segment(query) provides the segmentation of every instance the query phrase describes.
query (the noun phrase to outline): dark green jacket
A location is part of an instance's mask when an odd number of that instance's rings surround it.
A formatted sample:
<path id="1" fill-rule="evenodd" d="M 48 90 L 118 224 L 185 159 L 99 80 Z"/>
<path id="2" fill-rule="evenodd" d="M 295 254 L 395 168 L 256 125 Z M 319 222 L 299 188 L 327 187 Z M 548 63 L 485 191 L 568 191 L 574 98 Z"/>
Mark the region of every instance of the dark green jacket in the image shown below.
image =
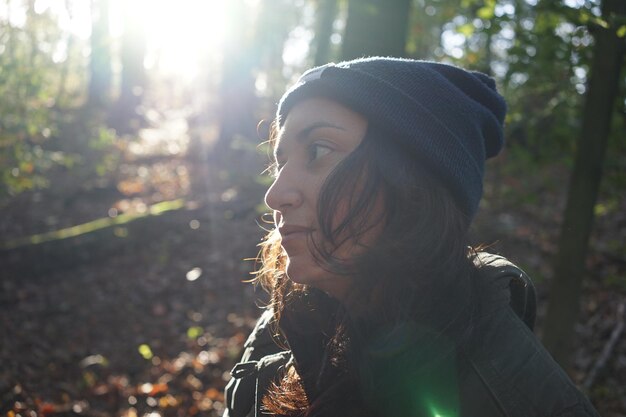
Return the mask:
<path id="1" fill-rule="evenodd" d="M 374 387 L 363 396 L 377 409 L 372 415 L 414 417 L 580 417 L 599 416 L 590 402 L 581 394 L 532 333 L 535 310 L 534 290 L 528 277 L 517 267 L 502 257 L 481 253 L 477 261 L 480 265 L 476 284 L 481 297 L 481 309 L 468 338 L 461 344 L 447 345 L 445 339 L 439 338 L 427 348 L 409 344 L 410 349 L 402 348 L 390 355 L 371 358 Z M 281 350 L 274 341 L 268 326 L 272 316 L 271 311 L 265 311 L 244 346 L 245 350 L 241 361 L 233 370 L 226 392 L 227 410 L 224 417 L 258 417 L 264 415 L 260 409 L 261 400 L 269 383 L 275 379 L 281 368 L 296 358 L 296 367 L 310 356 L 316 356 L 307 344 L 288 337 L 291 350 Z M 444 351 L 451 346 L 450 354 L 444 354 L 425 366 L 414 361 L 426 350 L 440 349 Z M 345 412 L 335 414 L 331 412 L 323 415 L 347 417 Z"/>

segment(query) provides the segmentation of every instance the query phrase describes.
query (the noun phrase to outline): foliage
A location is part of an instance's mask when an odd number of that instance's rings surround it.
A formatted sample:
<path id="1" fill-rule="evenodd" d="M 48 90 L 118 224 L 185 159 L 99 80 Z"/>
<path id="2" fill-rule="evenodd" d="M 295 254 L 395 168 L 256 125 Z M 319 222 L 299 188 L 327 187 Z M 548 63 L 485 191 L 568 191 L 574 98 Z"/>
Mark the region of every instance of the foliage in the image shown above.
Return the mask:
<path id="1" fill-rule="evenodd" d="M 31 9 L 23 27 L 17 27 L 10 24 L 0 24 L 0 35 L 4 41 L 0 49 L 0 115 L 0 176 L 2 180 L 0 184 L 0 198 L 15 194 L 21 191 L 45 186 L 48 182 L 43 173 L 54 164 L 72 164 L 62 153 L 44 150 L 43 144 L 50 137 L 57 134 L 58 128 L 57 114 L 54 109 L 56 96 L 55 79 L 58 74 L 53 59 L 53 46 L 58 42 L 61 35 L 52 18 L 47 14 L 35 14 Z"/>
<path id="2" fill-rule="evenodd" d="M 87 115 L 78 107 L 83 77 L 79 74 L 69 74 L 76 64 L 84 66 L 80 59 L 79 47 L 71 36 L 59 27 L 57 18 L 50 10 L 37 11 L 32 4 L 23 6 L 26 18 L 22 24 L 13 24 L 8 17 L 0 23 L 0 38 L 4 41 L 0 47 L 0 128 L 0 203 L 24 191 L 49 187 L 51 168 L 76 170 L 79 166 L 86 167 L 83 171 L 102 175 L 110 170 L 115 161 L 115 154 L 110 152 L 115 137 L 99 120 L 98 115 Z M 78 87 L 67 89 L 70 83 L 78 83 Z"/>
<path id="3" fill-rule="evenodd" d="M 446 60 L 493 75 L 497 80 L 509 106 L 506 124 L 506 135 L 509 146 L 526 148 L 531 154 L 533 163 L 546 163 L 556 159 L 571 160 L 580 126 L 580 117 L 588 73 L 594 29 L 612 24 L 616 31 L 626 31 L 622 22 L 608 22 L 601 17 L 598 2 L 586 1 L 571 7 L 560 2 L 517 0 L 420 0 L 415 3 L 407 50 L 416 58 Z M 624 102 L 626 90 L 622 87 L 620 101 Z"/>

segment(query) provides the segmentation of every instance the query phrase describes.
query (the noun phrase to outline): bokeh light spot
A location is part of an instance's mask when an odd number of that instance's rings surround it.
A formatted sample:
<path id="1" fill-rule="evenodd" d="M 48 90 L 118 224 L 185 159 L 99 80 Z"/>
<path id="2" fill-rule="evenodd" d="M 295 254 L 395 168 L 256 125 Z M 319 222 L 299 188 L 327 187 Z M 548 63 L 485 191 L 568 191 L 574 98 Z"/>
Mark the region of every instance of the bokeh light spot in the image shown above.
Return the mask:
<path id="1" fill-rule="evenodd" d="M 194 281 L 198 279 L 201 275 L 202 273 L 202 269 L 198 267 L 196 267 L 187 272 L 186 277 L 187 280 L 190 281 Z"/>

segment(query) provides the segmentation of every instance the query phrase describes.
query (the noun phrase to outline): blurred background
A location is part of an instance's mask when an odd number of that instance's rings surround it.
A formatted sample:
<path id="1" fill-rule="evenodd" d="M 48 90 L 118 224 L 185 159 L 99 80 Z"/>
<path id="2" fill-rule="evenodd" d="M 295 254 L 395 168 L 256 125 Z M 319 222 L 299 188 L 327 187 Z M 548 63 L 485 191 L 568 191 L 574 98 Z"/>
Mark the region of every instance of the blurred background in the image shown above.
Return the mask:
<path id="1" fill-rule="evenodd" d="M 623 64 L 626 34 L 626 1 L 617 0 L 0 0 L 0 414 L 9 417 L 64 416 L 219 416 L 224 409 L 222 389 L 266 298 L 248 282 L 265 224 L 263 194 L 271 180 L 261 174 L 268 161 L 265 140 L 278 98 L 307 67 L 367 55 L 403 56 L 452 63 L 491 74 L 507 100 L 506 151 L 488 164 L 485 194 L 473 232 L 476 241 L 518 263 L 536 282 L 539 299 L 537 334 L 604 416 L 626 416 L 626 339 L 624 331 L 626 283 L 626 70 Z"/>

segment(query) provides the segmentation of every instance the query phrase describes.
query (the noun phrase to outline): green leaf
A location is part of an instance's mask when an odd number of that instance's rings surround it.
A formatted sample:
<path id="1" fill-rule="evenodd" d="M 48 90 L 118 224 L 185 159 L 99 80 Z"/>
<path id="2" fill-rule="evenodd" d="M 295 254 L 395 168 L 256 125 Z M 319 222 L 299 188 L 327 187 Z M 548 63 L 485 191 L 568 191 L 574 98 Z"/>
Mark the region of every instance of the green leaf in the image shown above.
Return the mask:
<path id="1" fill-rule="evenodd" d="M 196 339 L 202 335 L 203 333 L 203 328 L 198 326 L 192 326 L 194 327 L 190 327 L 187 331 L 187 337 L 190 339 Z"/>
<path id="2" fill-rule="evenodd" d="M 476 29 L 472 23 L 467 23 L 457 28 L 457 31 L 463 35 L 467 38 L 471 37 Z"/>
<path id="3" fill-rule="evenodd" d="M 609 29 L 610 25 L 607 21 L 603 19 L 598 17 L 595 17 L 591 19 L 593 23 L 605 29 Z"/>
<path id="4" fill-rule="evenodd" d="M 619 27 L 616 33 L 618 37 L 622 38 L 626 37 L 626 25 L 623 25 Z"/>
<path id="5" fill-rule="evenodd" d="M 141 344 L 138 348 L 138 350 L 142 357 L 147 360 L 151 360 L 152 359 L 154 355 L 149 345 L 145 344 Z"/>
<path id="6" fill-rule="evenodd" d="M 494 7 L 488 6 L 484 6 L 477 11 L 477 16 L 482 19 L 487 20 L 491 20 L 494 16 Z"/>

